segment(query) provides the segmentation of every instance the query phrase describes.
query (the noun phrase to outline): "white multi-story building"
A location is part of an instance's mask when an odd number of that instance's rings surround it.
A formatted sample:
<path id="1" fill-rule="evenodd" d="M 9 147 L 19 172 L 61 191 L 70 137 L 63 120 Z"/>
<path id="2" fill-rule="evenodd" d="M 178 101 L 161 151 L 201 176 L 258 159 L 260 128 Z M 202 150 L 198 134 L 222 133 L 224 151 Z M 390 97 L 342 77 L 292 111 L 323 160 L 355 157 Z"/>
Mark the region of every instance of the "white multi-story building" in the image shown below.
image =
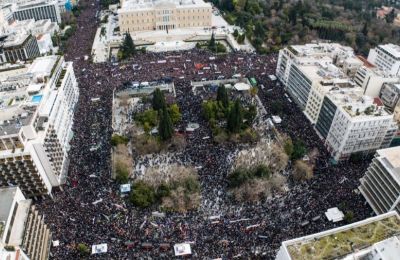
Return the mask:
<path id="1" fill-rule="evenodd" d="M 45 55 L 43 54 L 51 53 L 54 47 L 51 37 L 58 31 L 59 31 L 59 27 L 57 23 L 53 22 L 49 19 L 36 21 L 33 19 L 29 19 L 21 21 L 15 20 L 6 27 L 6 31 L 9 33 L 19 34 L 21 35 L 28 34 L 32 34 L 36 39 L 39 49 L 40 54 Z"/>
<path id="2" fill-rule="evenodd" d="M 361 57 L 355 56 L 352 48 L 333 43 L 310 44 L 290 46 L 280 51 L 277 65 L 276 74 L 293 100 L 301 109 L 310 122 L 315 125 L 317 131 L 323 139 L 329 151 L 336 160 L 349 158 L 352 152 L 372 152 L 376 149 L 387 147 L 396 134 L 397 126 L 393 119 L 393 114 L 385 110 L 377 101 L 374 105 L 374 99 L 365 96 L 366 90 L 371 91 L 376 89 L 375 85 L 380 85 L 375 96 L 379 95 L 380 88 L 385 80 L 379 81 L 366 80 L 362 87 L 358 87 L 353 78 L 357 76 L 363 68 L 367 68 L 367 61 Z"/>
<path id="3" fill-rule="evenodd" d="M 50 19 L 53 22 L 61 23 L 61 14 L 58 1 L 56 0 L 33 0 L 29 1 L 26 1 L 13 5 L 13 18 L 17 20 L 25 20 L 29 19 L 40 20 Z"/>
<path id="4" fill-rule="evenodd" d="M 384 71 L 380 70 L 375 67 L 367 66 L 367 65 L 361 67 L 358 69 L 354 78 L 356 85 L 364 89 L 364 93 L 363 94 L 371 97 L 375 97 L 379 96 L 380 90 L 381 92 L 382 86 L 386 83 L 395 83 L 400 82 L 400 78 L 398 76 L 394 76 Z"/>
<path id="5" fill-rule="evenodd" d="M 354 87 L 355 83 L 350 79 L 349 75 L 354 75 L 358 68 L 364 63 L 355 56 L 352 48 L 332 43 L 320 43 L 318 44 L 295 45 L 282 49 L 279 53 L 279 57 L 276 72 L 277 77 L 281 80 L 291 97 L 299 106 L 312 124 L 316 123 L 323 99 L 326 93 L 332 89 Z"/>
<path id="6" fill-rule="evenodd" d="M 386 110 L 384 106 L 380 104 L 379 100 L 362 95 L 362 89 L 357 87 L 347 89 L 333 90 L 326 94 L 318 118 L 315 128 L 319 134 L 324 140 L 325 146 L 335 160 L 348 159 L 352 153 L 372 153 L 377 149 L 389 147 L 390 143 L 396 135 L 398 127 L 392 113 Z"/>
<path id="7" fill-rule="evenodd" d="M 368 57 L 368 61 L 382 70 L 392 75 L 400 76 L 400 46 L 392 44 L 383 44 L 385 45 L 380 45 L 375 48 L 370 50 Z"/>
<path id="8" fill-rule="evenodd" d="M 25 33 L 16 33 L 0 36 L 0 63 L 8 62 L 9 63 L 14 63 L 18 61 L 22 61 L 31 60 L 39 56 L 40 52 L 37 40 L 33 35 Z"/>
<path id="9" fill-rule="evenodd" d="M 26 200 L 19 187 L 8 187 L 4 188 L 0 188 L 0 259 L 4 260 L 8 259 L 25 260 L 33 259 L 38 260 L 47 260 L 49 257 L 51 237 L 50 230 L 44 222 L 43 216 L 39 215 L 38 212 L 32 204 L 32 200 Z"/>
<path id="10" fill-rule="evenodd" d="M 184 1 L 172 0 L 165 1 L 157 0 L 126 0 L 121 2 L 121 7 L 118 11 L 120 31 L 123 33 L 128 32 L 132 33 L 138 31 L 166 30 L 170 30 L 182 28 L 205 27 L 211 27 L 212 19 L 212 7 L 210 3 L 206 3 L 202 0 L 182 0 Z"/>
<path id="11" fill-rule="evenodd" d="M 389 84 L 384 84 L 380 92 L 379 96 L 386 107 L 392 111 L 394 111 L 396 106 L 399 104 L 400 98 L 400 83 L 391 83 Z"/>
<path id="12" fill-rule="evenodd" d="M 47 56 L 35 59 L 33 63 L 28 66 L 27 73 L 8 78 L 0 84 L 0 101 L 1 105 L 0 112 L 0 186 L 9 186 L 14 185 L 19 186 L 26 197 L 31 197 L 51 194 L 52 188 L 59 186 L 65 181 L 69 162 L 68 154 L 69 148 L 69 142 L 72 137 L 72 130 L 74 110 L 78 99 L 79 92 L 76 79 L 73 71 L 72 62 L 65 62 L 62 56 Z"/>
<path id="13" fill-rule="evenodd" d="M 314 234 L 290 240 L 283 242 L 277 255 L 275 260 L 308 260 L 331 259 L 352 260 L 356 259 L 373 260 L 389 260 L 398 259 L 400 254 L 400 216 L 394 211 L 370 218 L 351 224 Z"/>
<path id="14" fill-rule="evenodd" d="M 375 155 L 367 171 L 364 176 L 360 181 L 361 185 L 358 188 L 376 214 L 381 214 L 389 211 L 396 210 L 400 213 L 400 147 L 393 147 L 391 148 L 377 150 Z"/>

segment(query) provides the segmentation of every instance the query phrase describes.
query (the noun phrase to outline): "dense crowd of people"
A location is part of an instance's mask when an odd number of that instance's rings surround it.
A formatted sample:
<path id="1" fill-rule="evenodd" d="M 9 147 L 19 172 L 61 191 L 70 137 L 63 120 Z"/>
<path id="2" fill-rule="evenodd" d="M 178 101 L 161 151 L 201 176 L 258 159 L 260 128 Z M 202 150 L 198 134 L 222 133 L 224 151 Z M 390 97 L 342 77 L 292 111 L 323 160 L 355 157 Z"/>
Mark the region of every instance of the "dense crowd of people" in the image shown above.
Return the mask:
<path id="1" fill-rule="evenodd" d="M 335 165 L 329 165 L 329 155 L 325 150 L 321 141 L 296 105 L 286 101 L 284 89 L 276 82 L 267 77 L 275 71 L 277 55 L 262 55 L 242 53 L 232 53 L 216 56 L 206 51 L 192 50 L 183 52 L 138 54 L 130 61 L 118 64 L 112 63 L 93 64 L 84 56 L 90 56 L 91 46 L 98 24 L 95 16 L 100 7 L 98 1 L 88 1 L 88 5 L 77 19 L 78 24 L 77 31 L 68 41 L 65 58 L 74 62 L 74 68 L 80 88 L 80 98 L 75 112 L 74 135 L 69 156 L 71 161 L 67 181 L 62 190 L 54 193 L 54 197 L 36 202 L 53 234 L 53 240 L 59 240 L 59 246 L 51 248 L 51 259 L 79 259 L 79 252 L 76 247 L 81 242 L 90 245 L 107 243 L 109 252 L 90 256 L 97 259 L 128 259 L 173 258 L 172 246 L 176 243 L 190 242 L 194 259 L 213 259 L 254 258 L 273 259 L 282 241 L 331 228 L 344 223 L 330 223 L 323 214 L 328 208 L 340 206 L 342 210 L 354 211 L 354 221 L 368 217 L 373 213 L 361 196 L 355 192 L 359 179 L 367 168 L 367 163 L 352 164 L 348 162 Z M 192 122 L 199 123 L 200 127 L 196 133 L 186 136 L 187 146 L 181 154 L 182 160 L 198 167 L 202 193 L 202 203 L 198 210 L 184 214 L 168 213 L 163 217 L 151 215 L 158 208 L 140 209 L 133 206 L 119 194 L 119 187 L 111 178 L 110 146 L 113 91 L 120 89 L 128 81 L 148 82 L 168 78 L 174 81 L 177 94 L 176 98 L 182 113 L 182 125 Z M 311 180 L 299 183 L 290 180 L 288 192 L 253 204 L 238 204 L 226 196 L 227 188 L 226 176 L 230 171 L 229 159 L 235 148 L 234 144 L 217 145 L 210 139 L 203 138 L 212 134 L 201 114 L 201 97 L 193 95 L 190 82 L 231 77 L 235 74 L 256 78 L 264 87 L 258 94 L 267 112 L 271 114 L 271 102 L 281 99 L 285 106 L 279 130 L 294 138 L 302 139 L 309 150 L 317 148 L 319 152 L 314 171 L 316 175 Z M 205 64 L 211 69 L 200 71 L 195 64 Z M 100 149 L 90 150 L 95 144 Z"/>

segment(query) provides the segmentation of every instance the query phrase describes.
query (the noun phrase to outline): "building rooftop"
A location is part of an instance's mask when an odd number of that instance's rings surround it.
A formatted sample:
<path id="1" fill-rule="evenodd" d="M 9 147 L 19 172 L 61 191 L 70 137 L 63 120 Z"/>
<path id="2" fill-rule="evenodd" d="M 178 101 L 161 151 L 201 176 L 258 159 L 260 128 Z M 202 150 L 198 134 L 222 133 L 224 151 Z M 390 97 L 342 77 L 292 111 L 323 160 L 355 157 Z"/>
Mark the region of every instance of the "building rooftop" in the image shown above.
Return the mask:
<path id="1" fill-rule="evenodd" d="M 16 77 L 10 77 L 5 81 L 1 82 L 0 87 L 0 135 L 12 135 L 17 134 L 22 127 L 31 124 L 34 115 L 48 95 L 49 89 L 46 89 L 46 83 L 55 68 L 60 57 L 58 56 L 48 56 L 35 59 L 33 63 L 29 67 L 27 71 L 24 75 L 20 75 Z"/>
<path id="2" fill-rule="evenodd" d="M 0 43 L 2 46 L 4 48 L 16 46 L 23 44 L 30 35 L 28 34 L 19 33 L 15 34 L 12 34 L 5 36 L 1 39 L 0 38 Z"/>
<path id="3" fill-rule="evenodd" d="M 400 46 L 394 44 L 388 43 L 390 44 L 379 45 L 378 48 L 380 48 L 384 50 L 389 53 L 395 57 L 400 59 Z"/>
<path id="4" fill-rule="evenodd" d="M 400 218 L 396 212 L 390 212 L 385 214 L 348 225 L 330 230 L 296 239 L 283 242 L 283 245 L 286 249 L 292 260 L 299 260 L 305 259 L 309 260 L 326 259 L 337 259 L 345 257 L 358 251 L 372 246 L 377 243 L 398 235 L 400 234 Z"/>
<path id="5" fill-rule="evenodd" d="M 51 0 L 34 0 L 30 1 L 27 1 L 23 3 L 18 4 L 17 6 L 18 10 L 33 8 L 33 7 L 45 5 L 57 3 L 57 1 Z"/>
<path id="6" fill-rule="evenodd" d="M 0 240 L 2 236 L 4 231 L 5 226 L 5 222 L 8 220 L 13 200 L 17 192 L 18 187 L 7 187 L 3 188 L 0 188 Z"/>
<path id="7" fill-rule="evenodd" d="M 394 147 L 390 148 L 382 149 L 376 151 L 379 156 L 379 158 L 383 164 L 393 172 L 396 176 L 394 176 L 398 181 L 400 184 L 400 147 Z"/>
<path id="8" fill-rule="evenodd" d="M 352 117 L 359 117 L 357 118 L 366 117 L 391 116 L 392 114 L 386 110 L 385 110 L 383 106 L 378 106 L 375 102 L 374 98 L 369 97 L 363 95 L 363 89 L 359 87 L 353 87 L 355 88 L 334 89 L 327 94 L 331 101 L 335 103 L 336 106 L 341 108 L 345 111 Z"/>
<path id="9" fill-rule="evenodd" d="M 353 57 L 354 55 L 354 51 L 351 47 L 340 45 L 342 44 L 334 43 L 309 43 L 311 44 L 299 45 L 292 45 L 287 48 L 294 53 L 297 56 L 327 56 L 325 55 L 333 56 L 337 54 L 340 54 L 349 57 Z"/>

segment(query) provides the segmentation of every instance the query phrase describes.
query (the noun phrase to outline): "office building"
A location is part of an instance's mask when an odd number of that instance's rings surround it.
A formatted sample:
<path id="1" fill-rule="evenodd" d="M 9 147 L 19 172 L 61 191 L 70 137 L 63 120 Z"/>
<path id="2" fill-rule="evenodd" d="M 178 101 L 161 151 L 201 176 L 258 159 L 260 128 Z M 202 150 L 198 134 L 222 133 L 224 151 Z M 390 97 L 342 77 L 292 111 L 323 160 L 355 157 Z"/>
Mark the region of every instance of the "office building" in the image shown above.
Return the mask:
<path id="1" fill-rule="evenodd" d="M 384 84 L 380 92 L 379 96 L 386 107 L 392 111 L 394 111 L 396 106 L 399 104 L 400 98 L 400 83 L 386 83 L 388 84 Z"/>
<path id="2" fill-rule="evenodd" d="M 385 71 L 383 71 L 374 66 L 370 66 L 366 65 L 367 66 L 362 66 L 358 69 L 354 78 L 356 85 L 360 87 L 364 90 L 363 94 L 372 97 L 378 97 L 383 85 L 386 83 L 396 83 L 400 82 L 399 76 L 395 76 L 391 75 Z"/>
<path id="3" fill-rule="evenodd" d="M 210 3 L 206 3 L 202 0 L 182 0 L 184 1 L 172 0 L 165 1 L 157 0 L 126 0 L 121 3 L 121 7 L 118 11 L 119 25 L 121 33 L 130 32 L 160 30 L 169 30 L 182 28 L 203 27 L 211 27 L 212 17 L 212 7 Z"/>
<path id="4" fill-rule="evenodd" d="M 65 62 L 62 56 L 48 56 L 35 59 L 33 63 L 29 65 L 27 72 L 7 79 L 0 84 L 0 102 L 2 106 L 0 112 L 0 186 L 19 186 L 26 197 L 42 196 L 51 193 L 52 189 L 64 183 L 68 168 L 69 162 L 68 152 L 70 148 L 69 142 L 73 135 L 72 130 L 74 109 L 78 99 L 79 92 L 76 79 L 73 71 L 72 62 Z"/>
<path id="5" fill-rule="evenodd" d="M 18 187 L 8 187 L 6 188 L 0 188 L 0 259 L 10 259 L 27 260 L 31 259 L 40 260 L 47 260 L 49 257 L 51 237 L 50 230 L 44 222 L 44 218 L 38 212 L 32 204 L 32 201 L 24 197 L 21 191 Z"/>
<path id="6" fill-rule="evenodd" d="M 339 259 L 348 260 L 352 259 L 375 260 L 390 260 L 397 259 L 400 254 L 400 216 L 395 212 L 390 212 L 374 217 L 370 218 L 351 224 L 314 234 L 286 241 L 282 243 L 275 260 L 302 260 Z"/>
<path id="7" fill-rule="evenodd" d="M 348 159 L 353 152 L 371 153 L 376 149 L 388 147 L 393 139 L 397 129 L 392 113 L 385 110 L 379 100 L 366 96 L 366 90 L 372 92 L 377 90 L 377 96 L 385 80 L 368 80 L 361 86 L 354 80 L 363 68 L 373 67 L 365 59 L 354 55 L 353 49 L 334 43 L 320 43 L 316 44 L 295 45 L 282 49 L 279 53 L 276 75 L 283 84 L 290 97 L 300 108 L 311 123 L 315 125 L 315 129 L 323 140 L 328 150 L 335 160 Z"/>
<path id="8" fill-rule="evenodd" d="M 34 19 L 25 20 L 21 21 L 16 20 L 9 24 L 6 29 L 8 33 L 19 34 L 23 35 L 26 34 L 32 34 L 36 39 L 38 45 L 39 51 L 41 55 L 49 53 L 53 50 L 54 46 L 51 38 L 59 29 L 58 24 L 48 19 L 46 20 L 41 20 L 35 21 Z"/>
<path id="9" fill-rule="evenodd" d="M 363 153 L 367 154 L 372 153 L 377 149 L 389 147 L 391 142 L 397 133 L 398 127 L 392 113 L 387 111 L 378 98 L 373 99 L 367 96 L 363 96 L 361 87 L 352 88 L 328 91 L 324 99 L 315 128 L 318 134 L 324 139 L 324 143 L 327 149 L 335 160 L 349 159 L 352 153 Z"/>
<path id="10" fill-rule="evenodd" d="M 375 155 L 363 178 L 359 180 L 361 184 L 358 188 L 376 214 L 380 214 L 395 210 L 400 213 L 400 147 L 392 147 L 385 149 L 377 150 Z"/>
<path id="11" fill-rule="evenodd" d="M 33 0 L 31 1 L 24 2 L 17 4 L 19 5 L 14 5 L 13 18 L 17 20 L 25 20 L 29 19 L 40 20 L 50 19 L 53 22 L 61 23 L 61 16 L 60 11 L 59 4 L 57 0 Z"/>
<path id="12" fill-rule="evenodd" d="M 36 38 L 30 34 L 11 34 L 0 37 L 0 53 L 3 55 L 5 60 L 1 60 L 2 63 L 6 62 L 10 63 L 14 63 L 18 61 L 23 61 L 30 60 L 40 55 L 40 50 Z"/>
<path id="13" fill-rule="evenodd" d="M 282 49 L 279 53 L 279 57 L 276 71 L 276 75 L 284 85 L 292 99 L 301 109 L 312 124 L 316 123 L 323 99 L 326 93 L 332 89 L 354 87 L 355 83 L 351 80 L 350 76 L 355 74 L 359 67 L 364 63 L 355 56 L 352 48 L 332 43 L 320 43 L 318 44 L 295 45 Z"/>
<path id="14" fill-rule="evenodd" d="M 383 44 L 385 45 L 380 45 L 375 48 L 370 50 L 368 57 L 368 61 L 379 68 L 381 70 L 385 71 L 391 75 L 400 76 L 400 46 L 392 44 Z"/>

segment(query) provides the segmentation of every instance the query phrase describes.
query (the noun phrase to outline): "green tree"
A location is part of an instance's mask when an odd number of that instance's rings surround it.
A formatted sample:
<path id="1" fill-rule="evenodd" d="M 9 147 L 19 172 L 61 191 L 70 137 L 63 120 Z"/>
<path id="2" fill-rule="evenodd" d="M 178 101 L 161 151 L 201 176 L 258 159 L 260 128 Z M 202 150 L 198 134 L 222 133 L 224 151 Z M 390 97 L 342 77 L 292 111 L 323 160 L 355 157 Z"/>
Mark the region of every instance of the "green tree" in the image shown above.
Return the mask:
<path id="1" fill-rule="evenodd" d="M 165 141 L 170 139 L 171 138 L 173 134 L 173 130 L 171 118 L 165 106 L 160 113 L 159 127 L 158 129 L 161 140 Z"/>
<path id="2" fill-rule="evenodd" d="M 208 48 L 211 50 L 215 50 L 216 46 L 216 42 L 214 33 L 212 33 L 211 38 L 208 44 Z"/>
<path id="3" fill-rule="evenodd" d="M 88 246 L 87 245 L 83 243 L 79 243 L 77 246 L 77 251 L 78 249 L 79 254 L 84 255 L 88 255 L 90 254 L 90 250 Z"/>
<path id="4" fill-rule="evenodd" d="M 257 110 L 255 105 L 250 105 L 246 111 L 244 117 L 246 120 L 247 125 L 250 126 L 252 125 L 257 115 Z"/>
<path id="5" fill-rule="evenodd" d="M 164 183 L 163 183 L 157 188 L 156 197 L 159 202 L 160 200 L 161 202 L 162 198 L 169 196 L 171 193 L 171 188 L 168 184 Z"/>
<path id="6" fill-rule="evenodd" d="M 294 148 L 293 143 L 291 139 L 292 138 L 287 138 L 284 143 L 284 150 L 286 154 L 290 157 L 292 156 Z"/>
<path id="7" fill-rule="evenodd" d="M 239 100 L 237 99 L 234 104 L 229 113 L 228 118 L 227 126 L 229 131 L 232 133 L 239 133 L 242 125 L 243 119 L 241 106 Z"/>
<path id="8" fill-rule="evenodd" d="M 351 223 L 353 221 L 354 217 L 354 212 L 350 210 L 346 211 L 344 215 L 344 219 L 347 223 Z"/>
<path id="9" fill-rule="evenodd" d="M 157 111 L 153 109 L 149 109 L 141 113 L 139 113 L 135 116 L 136 120 L 142 124 L 144 127 L 147 123 L 147 126 L 151 127 L 155 127 L 158 123 L 158 111 Z"/>
<path id="10" fill-rule="evenodd" d="M 244 169 L 236 169 L 234 172 L 228 175 L 228 186 L 231 188 L 235 188 L 240 186 L 246 182 L 247 181 L 251 179 L 251 176 L 250 176 L 248 171 Z"/>
<path id="11" fill-rule="evenodd" d="M 256 167 L 254 171 L 254 176 L 258 178 L 264 178 L 269 179 L 271 175 L 271 170 L 265 165 L 261 164 Z"/>
<path id="12" fill-rule="evenodd" d="M 112 146 L 116 146 L 120 144 L 126 144 L 130 141 L 129 140 L 127 137 L 116 134 L 114 134 L 111 139 L 111 144 Z"/>
<path id="13" fill-rule="evenodd" d="M 365 22 L 361 32 L 363 32 L 361 33 L 365 36 L 368 36 L 368 26 L 367 22 Z"/>
<path id="14" fill-rule="evenodd" d="M 217 101 L 221 102 L 221 103 L 226 109 L 229 105 L 229 99 L 227 91 L 224 85 L 222 85 L 218 87 L 217 92 Z"/>
<path id="15" fill-rule="evenodd" d="M 132 191 L 129 198 L 132 204 L 139 207 L 143 208 L 151 206 L 155 201 L 156 198 L 154 188 L 147 184 L 142 181 L 137 181 L 139 182 L 134 183 Z"/>
<path id="16" fill-rule="evenodd" d="M 180 112 L 179 106 L 176 104 L 172 104 L 168 109 L 169 114 L 172 122 L 174 124 L 178 123 L 181 119 L 182 118 L 182 114 Z"/>
<path id="17" fill-rule="evenodd" d="M 295 142 L 293 144 L 293 151 L 291 157 L 292 160 L 295 160 L 303 158 L 306 153 L 306 148 L 304 142 L 301 140 L 295 140 Z"/>
<path id="18" fill-rule="evenodd" d="M 136 55 L 136 47 L 129 33 L 125 33 L 124 41 L 123 42 L 120 48 L 120 51 L 122 59 L 126 59 L 132 57 L 135 53 Z"/>
<path id="19" fill-rule="evenodd" d="M 233 35 L 236 39 L 239 35 L 239 33 L 237 29 L 235 29 L 233 33 Z"/>
<path id="20" fill-rule="evenodd" d="M 156 88 L 153 94 L 152 105 L 153 109 L 158 111 L 164 107 L 165 107 L 165 100 L 164 95 L 159 88 Z"/>

